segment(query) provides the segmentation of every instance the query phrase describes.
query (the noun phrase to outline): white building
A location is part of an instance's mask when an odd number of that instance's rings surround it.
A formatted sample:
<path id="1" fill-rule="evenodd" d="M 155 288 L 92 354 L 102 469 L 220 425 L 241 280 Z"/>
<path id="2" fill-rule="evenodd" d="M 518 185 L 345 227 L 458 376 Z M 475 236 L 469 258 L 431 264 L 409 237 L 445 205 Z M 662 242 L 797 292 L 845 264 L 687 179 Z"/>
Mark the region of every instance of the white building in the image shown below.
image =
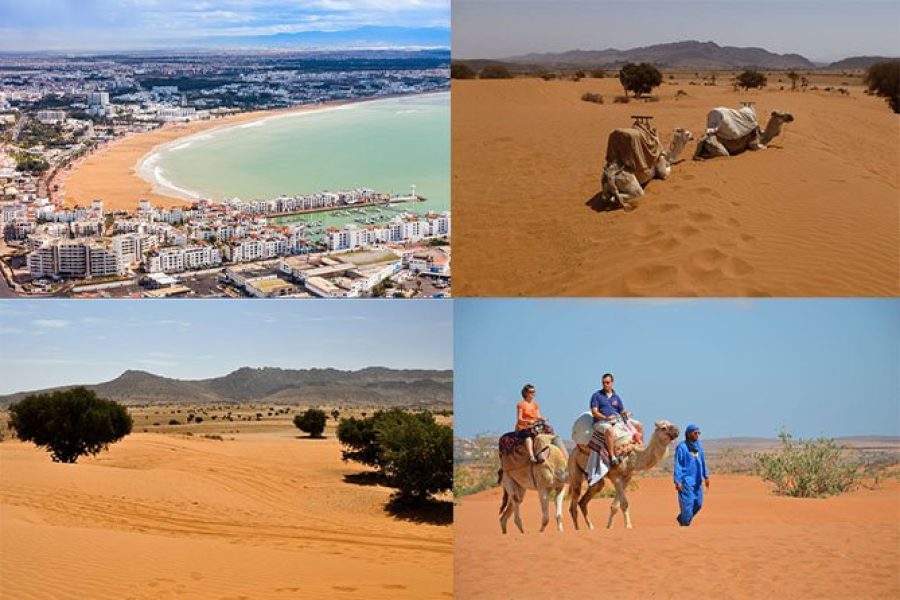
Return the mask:
<path id="1" fill-rule="evenodd" d="M 66 121 L 66 115 L 65 111 L 59 110 L 42 110 L 37 112 L 36 117 L 39 122 L 43 124 L 57 124 Z"/>

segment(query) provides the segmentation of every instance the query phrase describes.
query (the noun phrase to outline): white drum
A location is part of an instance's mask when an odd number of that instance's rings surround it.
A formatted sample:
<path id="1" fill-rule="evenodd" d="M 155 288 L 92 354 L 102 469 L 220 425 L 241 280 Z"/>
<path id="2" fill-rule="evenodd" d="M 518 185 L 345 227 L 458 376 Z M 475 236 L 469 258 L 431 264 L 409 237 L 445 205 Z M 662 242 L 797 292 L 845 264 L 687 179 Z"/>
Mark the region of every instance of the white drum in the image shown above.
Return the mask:
<path id="1" fill-rule="evenodd" d="M 590 442 L 593 431 L 593 418 L 591 412 L 585 412 L 578 417 L 574 423 L 572 429 L 572 439 L 576 444 L 585 445 Z"/>

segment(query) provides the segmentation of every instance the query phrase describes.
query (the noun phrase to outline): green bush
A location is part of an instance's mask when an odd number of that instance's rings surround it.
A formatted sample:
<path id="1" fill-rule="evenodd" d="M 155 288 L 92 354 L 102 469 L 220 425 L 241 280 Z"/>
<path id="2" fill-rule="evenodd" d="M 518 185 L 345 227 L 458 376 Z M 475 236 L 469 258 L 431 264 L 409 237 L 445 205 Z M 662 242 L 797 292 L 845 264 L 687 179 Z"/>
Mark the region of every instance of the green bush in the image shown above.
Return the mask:
<path id="1" fill-rule="evenodd" d="M 338 439 L 349 449 L 342 451 L 343 459 L 377 467 L 387 484 L 398 489 L 393 499 L 403 503 L 420 504 L 433 494 L 451 489 L 453 482 L 453 457 L 452 430 L 449 426 L 437 424 L 430 413 L 408 413 L 398 409 L 379 411 L 367 419 L 342 419 L 338 428 Z"/>
<path id="2" fill-rule="evenodd" d="M 619 79 L 626 93 L 630 90 L 637 97 L 643 94 L 651 92 L 653 88 L 658 86 L 662 83 L 663 79 L 661 72 L 654 66 L 648 63 L 642 63 L 638 64 L 628 63 L 621 68 L 619 75 Z"/>
<path id="3" fill-rule="evenodd" d="M 451 66 L 451 79 L 474 79 L 476 76 L 476 72 L 469 66 L 465 64 L 453 63 Z"/>
<path id="4" fill-rule="evenodd" d="M 295 416 L 293 421 L 295 426 L 302 431 L 307 433 L 314 438 L 320 438 L 325 428 L 327 420 L 327 415 L 323 410 L 312 408 L 301 414 Z"/>
<path id="5" fill-rule="evenodd" d="M 131 432 L 133 421 L 126 408 L 111 400 L 98 398 L 94 392 L 81 386 L 73 389 L 29 396 L 10 406 L 10 425 L 15 429 L 18 439 L 32 442 L 39 447 L 46 447 L 51 453 L 54 462 L 74 463 L 83 455 L 95 455 Z"/>
<path id="6" fill-rule="evenodd" d="M 747 70 L 737 76 L 736 81 L 737 85 L 747 90 L 751 88 L 760 88 L 765 87 L 767 83 L 767 79 L 764 74 L 754 70 Z"/>
<path id="7" fill-rule="evenodd" d="M 491 65 L 485 67 L 480 71 L 479 76 L 480 79 L 508 79 L 513 77 L 512 75 L 506 67 L 501 65 Z"/>
<path id="8" fill-rule="evenodd" d="M 900 61 L 887 61 L 872 65 L 867 69 L 864 80 L 869 90 L 873 92 L 880 97 L 884 97 L 891 108 L 896 113 L 900 113 Z"/>
<path id="9" fill-rule="evenodd" d="M 843 456 L 841 448 L 835 444 L 834 439 L 799 440 L 796 444 L 789 433 L 781 431 L 779 435 L 781 442 L 781 447 L 773 453 L 761 453 L 756 455 L 757 471 L 764 480 L 774 483 L 778 494 L 795 497 L 822 497 L 839 494 L 854 488 L 858 481 L 857 466 Z"/>
<path id="10" fill-rule="evenodd" d="M 602 95 L 595 93 L 585 92 L 581 97 L 582 101 L 598 103 L 599 104 L 603 104 L 604 100 Z"/>

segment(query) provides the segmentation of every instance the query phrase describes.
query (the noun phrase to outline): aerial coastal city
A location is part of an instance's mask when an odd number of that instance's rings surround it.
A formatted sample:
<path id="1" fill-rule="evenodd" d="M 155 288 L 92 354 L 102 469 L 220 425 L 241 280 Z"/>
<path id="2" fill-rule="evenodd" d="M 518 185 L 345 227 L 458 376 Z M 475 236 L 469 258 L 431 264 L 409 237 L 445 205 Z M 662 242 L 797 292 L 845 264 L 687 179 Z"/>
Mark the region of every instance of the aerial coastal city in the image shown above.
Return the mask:
<path id="1" fill-rule="evenodd" d="M 0 54 L 0 260 L 0 296 L 112 297 L 448 297 L 450 293 L 450 205 L 430 202 L 411 168 L 403 188 L 379 189 L 378 184 L 348 184 L 336 189 L 290 189 L 278 194 L 242 198 L 184 191 L 161 176 L 155 142 L 138 154 L 138 164 L 126 164 L 127 176 L 152 182 L 152 189 L 122 192 L 101 171 L 93 172 L 87 185 L 78 185 L 89 161 L 111 161 L 109 150 L 160 134 L 160 143 L 251 124 L 255 121 L 363 104 L 370 100 L 441 96 L 449 91 L 449 52 L 445 50 L 347 50 L 331 51 L 178 52 L 141 52 L 106 55 Z M 412 111 L 390 105 L 386 108 L 399 115 Z M 299 125 L 269 124 L 272 131 Z"/>

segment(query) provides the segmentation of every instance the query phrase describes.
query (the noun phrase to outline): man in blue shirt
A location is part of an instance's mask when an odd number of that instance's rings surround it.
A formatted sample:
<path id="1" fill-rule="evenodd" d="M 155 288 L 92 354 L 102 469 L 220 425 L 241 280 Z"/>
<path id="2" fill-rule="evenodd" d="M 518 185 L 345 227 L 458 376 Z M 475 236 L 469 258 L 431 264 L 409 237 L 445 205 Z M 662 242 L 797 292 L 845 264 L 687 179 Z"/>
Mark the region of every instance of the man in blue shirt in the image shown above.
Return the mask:
<path id="1" fill-rule="evenodd" d="M 610 463 L 613 467 L 621 461 L 615 453 L 615 434 L 614 425 L 619 419 L 627 421 L 636 428 L 642 440 L 643 432 L 643 427 L 641 423 L 633 419 L 629 420 L 632 414 L 624 410 L 624 405 L 621 399 L 615 392 L 612 387 L 614 379 L 612 374 L 607 373 L 602 376 L 602 389 L 595 392 L 592 396 L 590 402 L 590 410 L 594 420 L 594 430 L 604 435 L 605 442 L 610 458 Z"/>
<path id="2" fill-rule="evenodd" d="M 689 425 L 685 431 L 685 440 L 678 445 L 675 455 L 674 468 L 674 481 L 678 496 L 680 511 L 676 521 L 682 526 L 689 526 L 696 515 L 702 507 L 703 501 L 703 484 L 709 489 L 709 475 L 702 446 L 699 440 L 701 431 L 697 425 Z"/>

